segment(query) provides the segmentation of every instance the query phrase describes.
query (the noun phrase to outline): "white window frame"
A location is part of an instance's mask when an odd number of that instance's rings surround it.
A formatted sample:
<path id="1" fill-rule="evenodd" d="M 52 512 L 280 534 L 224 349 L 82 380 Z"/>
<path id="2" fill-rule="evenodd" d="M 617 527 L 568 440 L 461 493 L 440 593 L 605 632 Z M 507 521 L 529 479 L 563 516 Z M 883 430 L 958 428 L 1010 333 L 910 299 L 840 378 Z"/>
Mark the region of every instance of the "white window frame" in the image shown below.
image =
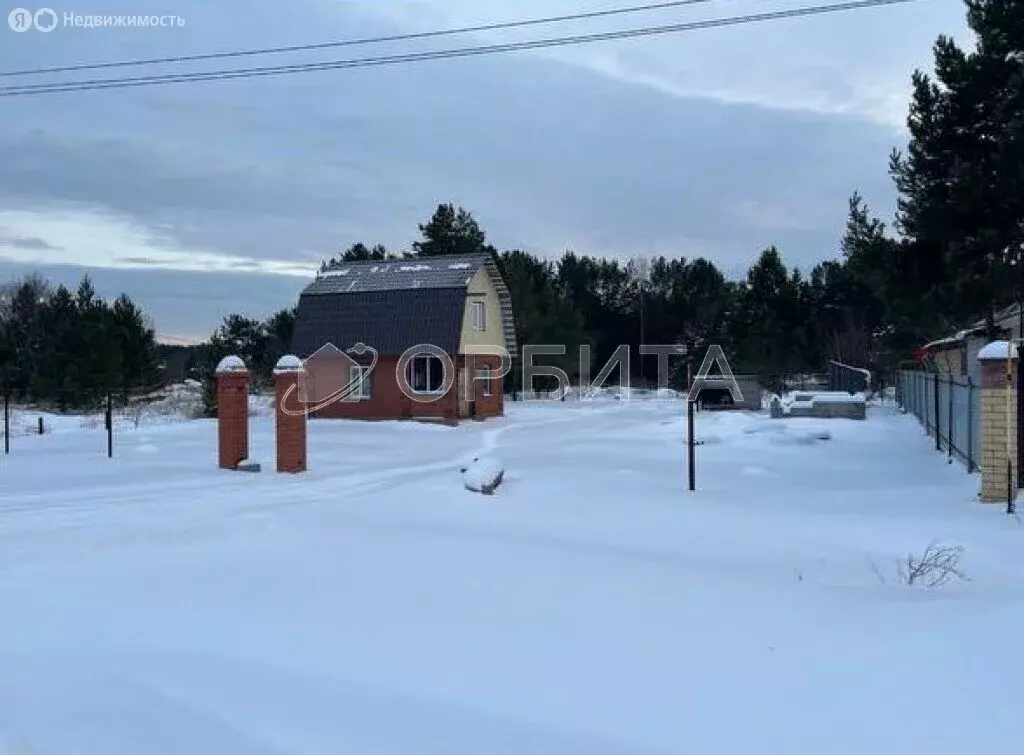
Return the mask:
<path id="1" fill-rule="evenodd" d="M 486 311 L 485 302 L 480 300 L 471 301 L 472 322 L 473 330 L 482 332 L 486 330 Z"/>
<path id="2" fill-rule="evenodd" d="M 477 378 L 482 385 L 483 386 L 481 394 L 482 397 L 491 397 L 493 394 L 493 376 L 491 368 L 489 366 L 485 366 L 477 370 Z"/>
<path id="3" fill-rule="evenodd" d="M 421 354 L 412 357 L 408 362 L 406 376 L 409 388 L 414 394 L 421 395 L 442 395 L 444 387 L 444 363 L 439 357 L 429 354 Z M 414 364 L 421 360 L 426 360 L 427 367 L 426 372 L 426 382 L 429 387 L 431 381 L 432 371 L 429 366 L 433 364 L 440 370 L 440 384 L 436 390 L 417 390 L 413 383 Z"/>
<path id="4" fill-rule="evenodd" d="M 372 396 L 371 387 L 371 368 L 367 366 L 351 365 L 349 368 L 349 373 L 348 377 L 350 386 L 356 383 L 356 386 L 348 396 L 348 399 L 352 401 L 359 401 L 370 400 Z"/>

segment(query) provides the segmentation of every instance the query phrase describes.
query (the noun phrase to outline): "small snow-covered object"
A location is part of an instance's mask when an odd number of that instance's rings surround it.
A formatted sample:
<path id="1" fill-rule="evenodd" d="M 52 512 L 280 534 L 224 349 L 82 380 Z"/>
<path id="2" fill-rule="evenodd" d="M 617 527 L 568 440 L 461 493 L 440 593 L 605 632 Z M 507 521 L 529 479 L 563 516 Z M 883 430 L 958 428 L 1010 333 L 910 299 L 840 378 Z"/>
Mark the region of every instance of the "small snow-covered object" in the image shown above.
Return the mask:
<path id="1" fill-rule="evenodd" d="M 216 368 L 216 374 L 221 374 L 230 372 L 245 371 L 246 369 L 244 361 L 240 357 L 232 355 L 224 357 L 218 364 Z"/>
<path id="2" fill-rule="evenodd" d="M 1004 360 L 1008 358 L 1015 359 L 1018 355 L 1018 351 L 1016 345 L 1004 340 L 997 340 L 987 344 L 977 353 L 977 359 L 982 361 L 989 360 Z"/>
<path id="3" fill-rule="evenodd" d="M 462 469 L 463 482 L 466 489 L 486 495 L 492 495 L 494 491 L 503 481 L 504 468 L 500 461 L 492 457 L 476 458 Z"/>
<path id="4" fill-rule="evenodd" d="M 297 372 L 301 370 L 303 366 L 302 360 L 298 357 L 294 355 L 283 355 L 276 364 L 274 370 L 274 375 L 293 372 Z"/>

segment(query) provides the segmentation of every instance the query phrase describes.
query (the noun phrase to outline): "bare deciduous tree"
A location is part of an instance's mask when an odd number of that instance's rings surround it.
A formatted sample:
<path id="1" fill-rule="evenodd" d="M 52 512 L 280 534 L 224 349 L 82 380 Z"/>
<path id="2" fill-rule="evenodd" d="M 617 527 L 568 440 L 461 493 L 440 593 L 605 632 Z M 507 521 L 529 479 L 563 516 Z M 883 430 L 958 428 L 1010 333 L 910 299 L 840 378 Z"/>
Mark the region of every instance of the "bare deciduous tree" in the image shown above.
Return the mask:
<path id="1" fill-rule="evenodd" d="M 889 585 L 897 581 L 904 586 L 922 586 L 929 589 L 941 588 L 953 580 L 970 581 L 960 568 L 960 563 L 964 550 L 962 546 L 944 546 L 933 540 L 921 554 L 908 554 L 905 558 L 896 561 L 895 575 L 891 578 L 887 577 L 874 561 L 869 561 L 869 567 L 883 585 Z"/>
<path id="2" fill-rule="evenodd" d="M 899 564 L 899 573 L 901 581 L 907 586 L 922 585 L 928 588 L 940 588 L 955 579 L 964 581 L 968 579 L 959 566 L 964 550 L 962 546 L 944 546 L 934 541 L 927 546 L 924 552 L 918 555 L 910 554 Z"/>

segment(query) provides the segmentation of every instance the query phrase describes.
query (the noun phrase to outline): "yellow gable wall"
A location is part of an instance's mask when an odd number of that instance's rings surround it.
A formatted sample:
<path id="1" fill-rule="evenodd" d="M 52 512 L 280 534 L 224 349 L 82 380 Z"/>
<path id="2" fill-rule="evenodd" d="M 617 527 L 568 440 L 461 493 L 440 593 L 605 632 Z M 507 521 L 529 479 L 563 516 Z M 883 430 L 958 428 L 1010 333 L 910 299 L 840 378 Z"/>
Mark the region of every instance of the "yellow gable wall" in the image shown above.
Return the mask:
<path id="1" fill-rule="evenodd" d="M 485 268 L 479 268 L 467 288 L 467 298 L 463 318 L 462 332 L 460 340 L 460 353 L 467 354 L 495 353 L 493 347 L 505 345 L 499 297 Z M 471 309 L 473 301 L 484 301 L 485 311 L 485 330 L 479 331 L 474 329 Z"/>

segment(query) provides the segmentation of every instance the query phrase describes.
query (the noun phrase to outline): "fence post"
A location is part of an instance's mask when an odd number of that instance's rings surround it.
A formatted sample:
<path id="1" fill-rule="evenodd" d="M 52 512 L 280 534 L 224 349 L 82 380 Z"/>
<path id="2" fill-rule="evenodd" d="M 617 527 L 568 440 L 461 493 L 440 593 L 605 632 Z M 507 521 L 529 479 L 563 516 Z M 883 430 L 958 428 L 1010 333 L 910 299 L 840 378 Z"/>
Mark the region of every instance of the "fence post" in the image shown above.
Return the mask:
<path id="1" fill-rule="evenodd" d="M 940 409 L 939 396 L 939 373 L 936 371 L 934 381 L 934 404 L 935 434 L 936 450 L 941 452 L 941 443 L 940 426 L 939 413 Z"/>
<path id="2" fill-rule="evenodd" d="M 38 419 L 38 434 L 43 436 L 44 432 L 44 420 L 41 415 Z"/>
<path id="3" fill-rule="evenodd" d="M 112 458 L 113 442 L 113 426 L 112 403 L 112 394 L 108 392 L 107 396 L 106 415 L 107 437 L 107 446 L 108 458 Z"/>
<path id="4" fill-rule="evenodd" d="M 5 386 L 4 397 L 4 427 L 5 449 L 5 455 L 9 454 L 10 444 L 9 398 L 9 393 Z"/>
<path id="5" fill-rule="evenodd" d="M 969 474 L 974 471 L 973 454 L 973 426 L 973 396 L 974 386 L 970 376 L 967 376 L 967 465 Z"/>
<path id="6" fill-rule="evenodd" d="M 930 426 L 927 415 L 928 411 L 927 404 L 927 375 L 922 372 L 919 376 L 919 409 L 920 413 L 919 417 L 926 431 L 926 434 L 930 432 Z"/>
<path id="7" fill-rule="evenodd" d="M 953 453 L 954 423 L 954 403 L 953 398 L 954 388 L 952 376 L 950 374 L 948 386 L 948 417 L 947 440 L 948 455 L 951 460 Z"/>
<path id="8" fill-rule="evenodd" d="M 1008 511 L 1012 509 L 1017 492 L 1016 479 L 1017 456 L 1016 417 L 1016 393 L 1012 388 L 1013 369 L 1017 369 L 1016 355 L 1012 353 L 1010 344 L 1004 341 L 990 344 L 978 354 L 981 365 L 981 401 L 980 432 L 981 501 L 987 503 L 1006 503 Z"/>
<path id="9" fill-rule="evenodd" d="M 694 422 L 694 402 L 688 399 L 687 404 L 688 447 L 688 484 L 690 492 L 695 490 L 695 451 Z"/>
<path id="10" fill-rule="evenodd" d="M 931 425 L 928 418 L 928 383 L 927 374 L 922 372 L 919 379 L 920 391 L 920 417 L 927 434 L 931 432 Z"/>

